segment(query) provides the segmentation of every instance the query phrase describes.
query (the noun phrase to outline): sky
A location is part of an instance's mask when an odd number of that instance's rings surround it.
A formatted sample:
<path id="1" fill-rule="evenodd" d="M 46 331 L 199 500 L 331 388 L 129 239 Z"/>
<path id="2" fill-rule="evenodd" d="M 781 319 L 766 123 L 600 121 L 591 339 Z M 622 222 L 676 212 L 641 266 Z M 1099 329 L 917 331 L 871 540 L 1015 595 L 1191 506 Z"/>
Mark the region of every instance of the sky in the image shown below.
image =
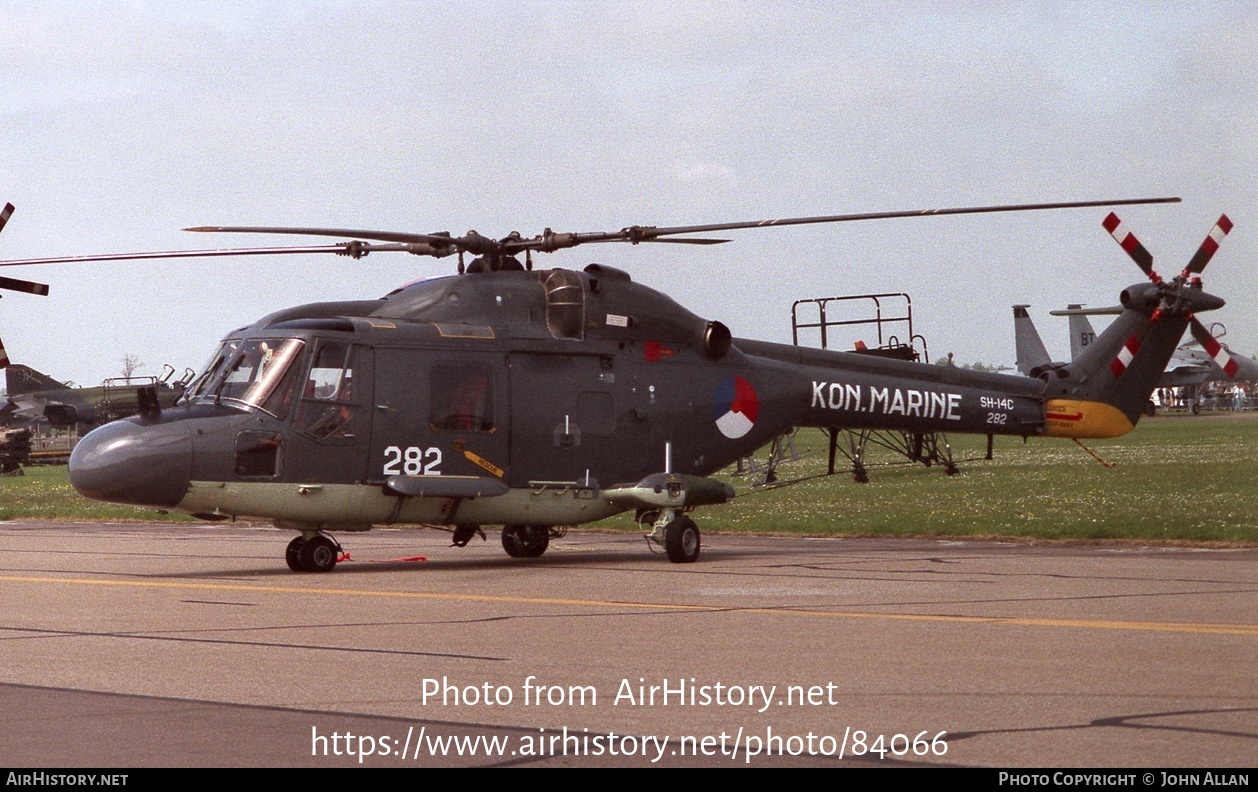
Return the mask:
<path id="1" fill-rule="evenodd" d="M 289 238 L 193 235 L 179 229 L 200 225 L 317 226 L 485 234 L 608 231 L 631 225 L 683 225 L 831 214 L 1004 204 L 1181 196 L 1182 204 L 1117 209 L 1167 276 L 1180 271 L 1222 212 L 1236 225 L 1206 273 L 1206 288 L 1230 302 L 1206 320 L 1223 322 L 1234 351 L 1258 353 L 1258 275 L 1252 266 L 1258 246 L 1258 5 L 1241 2 L 540 2 L 0 2 L 0 200 L 17 208 L 0 237 L 0 259 L 295 243 Z M 1106 208 L 734 231 L 724 246 L 594 244 L 537 258 L 536 266 L 614 265 L 743 337 L 789 342 L 794 300 L 876 292 L 907 292 L 931 358 L 1013 365 L 1012 304 L 1026 302 L 1053 357 L 1068 358 L 1067 321 L 1047 314 L 1069 303 L 1108 305 L 1142 274 L 1101 227 Z M 142 360 L 141 374 L 201 367 L 222 335 L 278 309 L 306 302 L 373 298 L 421 278 L 453 274 L 453 261 L 380 253 L 358 261 L 327 255 L 52 265 L 0 269 L 0 274 L 50 283 L 48 298 L 6 292 L 0 303 L 0 337 L 13 360 L 82 385 L 119 375 L 126 354 Z"/>

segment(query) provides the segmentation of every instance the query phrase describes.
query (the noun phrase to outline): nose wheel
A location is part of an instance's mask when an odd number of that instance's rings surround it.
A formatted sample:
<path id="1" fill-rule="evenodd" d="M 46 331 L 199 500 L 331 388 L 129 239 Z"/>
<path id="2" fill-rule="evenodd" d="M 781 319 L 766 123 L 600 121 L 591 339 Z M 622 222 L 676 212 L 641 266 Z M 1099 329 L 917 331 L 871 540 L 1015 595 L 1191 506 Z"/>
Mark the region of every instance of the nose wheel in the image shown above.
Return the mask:
<path id="1" fill-rule="evenodd" d="M 336 565 L 341 551 L 339 544 L 326 535 L 318 534 L 311 536 L 301 535 L 293 539 L 286 548 L 285 559 L 291 570 L 298 572 L 331 572 Z"/>

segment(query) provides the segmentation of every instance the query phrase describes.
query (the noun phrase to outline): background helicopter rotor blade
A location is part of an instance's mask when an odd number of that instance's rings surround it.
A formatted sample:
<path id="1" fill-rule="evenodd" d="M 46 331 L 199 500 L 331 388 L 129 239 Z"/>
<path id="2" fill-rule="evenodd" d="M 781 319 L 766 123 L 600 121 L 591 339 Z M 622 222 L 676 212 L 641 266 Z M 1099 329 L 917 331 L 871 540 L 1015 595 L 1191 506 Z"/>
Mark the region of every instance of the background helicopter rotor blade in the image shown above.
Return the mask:
<path id="1" fill-rule="evenodd" d="M 41 296 L 47 296 L 49 292 L 49 285 L 20 279 L 0 277 L 0 289 L 33 294 Z M 2 231 L 15 210 L 13 203 L 7 203 L 0 212 L 0 231 Z M 4 350 L 0 348 L 0 358 Z"/>
<path id="2" fill-rule="evenodd" d="M 4 277 L 0 277 L 0 289 L 32 294 L 40 296 L 47 296 L 49 292 L 49 286 L 45 284 L 29 281 Z"/>

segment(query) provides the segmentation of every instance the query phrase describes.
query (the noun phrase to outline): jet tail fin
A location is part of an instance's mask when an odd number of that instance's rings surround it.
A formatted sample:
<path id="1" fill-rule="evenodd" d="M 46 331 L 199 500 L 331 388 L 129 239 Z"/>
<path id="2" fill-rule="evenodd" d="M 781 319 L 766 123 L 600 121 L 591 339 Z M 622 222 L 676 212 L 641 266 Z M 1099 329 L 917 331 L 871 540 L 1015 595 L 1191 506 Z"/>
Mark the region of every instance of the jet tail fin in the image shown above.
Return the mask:
<path id="1" fill-rule="evenodd" d="M 19 364 L 7 365 L 6 372 L 6 388 L 10 397 L 48 390 L 59 390 L 68 388 L 69 386 L 27 366 Z"/>
<path id="2" fill-rule="evenodd" d="M 1096 341 L 1097 335 L 1086 314 L 1072 312 L 1069 316 L 1069 331 L 1072 360 L 1079 358 L 1087 347 Z M 1068 305 L 1068 310 L 1082 308 L 1082 305 Z"/>
<path id="3" fill-rule="evenodd" d="M 1018 371 L 1027 376 L 1036 376 L 1031 372 L 1049 365 L 1052 361 L 1027 311 L 1028 305 L 1013 305 L 1015 340 L 1016 364 Z"/>

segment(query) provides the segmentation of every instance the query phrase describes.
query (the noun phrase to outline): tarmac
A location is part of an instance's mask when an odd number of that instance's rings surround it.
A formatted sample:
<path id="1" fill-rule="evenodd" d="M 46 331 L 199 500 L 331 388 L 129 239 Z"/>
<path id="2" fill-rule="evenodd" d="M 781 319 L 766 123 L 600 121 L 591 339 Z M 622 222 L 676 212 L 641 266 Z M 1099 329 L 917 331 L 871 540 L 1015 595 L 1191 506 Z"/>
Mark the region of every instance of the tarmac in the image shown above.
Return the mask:
<path id="1" fill-rule="evenodd" d="M 1014 768 L 1247 768 L 1258 765 L 1258 550 L 929 540 L 771 538 L 705 534 L 698 563 L 672 565 L 637 534 L 572 531 L 537 559 L 511 559 L 494 531 L 459 549 L 440 531 L 391 529 L 338 536 L 352 557 L 327 574 L 293 574 L 282 561 L 290 533 L 251 525 L 0 522 L 0 713 L 0 764 L 10 767 L 365 767 L 552 766 L 954 766 Z"/>

